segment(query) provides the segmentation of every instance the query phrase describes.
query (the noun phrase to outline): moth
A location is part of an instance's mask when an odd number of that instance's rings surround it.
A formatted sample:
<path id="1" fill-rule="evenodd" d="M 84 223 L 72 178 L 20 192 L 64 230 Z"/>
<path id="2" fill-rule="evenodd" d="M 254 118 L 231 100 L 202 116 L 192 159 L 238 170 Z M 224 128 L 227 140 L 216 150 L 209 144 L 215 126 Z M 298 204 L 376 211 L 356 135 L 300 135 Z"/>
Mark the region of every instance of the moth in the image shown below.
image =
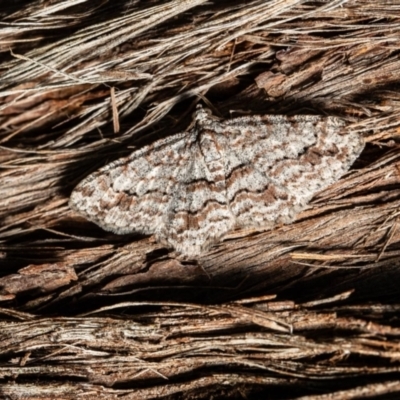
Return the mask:
<path id="1" fill-rule="evenodd" d="M 255 115 L 222 120 L 212 115 L 210 111 L 199 106 L 194 114 L 192 124 L 184 132 L 159 140 L 105 166 L 87 177 L 77 185 L 70 197 L 70 207 L 104 229 L 119 234 L 136 232 L 147 235 L 154 235 L 157 241 L 189 258 L 196 257 L 222 238 L 230 229 L 251 227 L 272 228 L 275 224 L 291 223 L 299 212 L 303 210 L 314 195 L 339 179 L 351 166 L 364 148 L 364 139 L 357 133 L 347 130 L 345 122 L 338 117 L 312 116 Z"/>

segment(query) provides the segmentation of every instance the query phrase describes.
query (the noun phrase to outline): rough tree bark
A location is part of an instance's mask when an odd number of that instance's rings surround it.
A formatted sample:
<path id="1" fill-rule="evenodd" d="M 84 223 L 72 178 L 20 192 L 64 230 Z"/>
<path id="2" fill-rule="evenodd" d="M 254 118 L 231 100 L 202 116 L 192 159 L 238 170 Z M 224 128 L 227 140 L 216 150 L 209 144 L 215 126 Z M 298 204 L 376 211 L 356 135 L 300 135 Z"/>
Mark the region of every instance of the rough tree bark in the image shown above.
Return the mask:
<path id="1" fill-rule="evenodd" d="M 399 241 L 400 157 L 397 141 L 400 129 L 399 55 L 400 11 L 397 1 L 365 0 L 301 2 L 297 0 L 207 2 L 203 0 L 138 1 L 36 0 L 1 5 L 0 48 L 0 186 L 1 238 L 0 315 L 0 392 L 3 398 L 68 399 L 85 398 L 164 399 L 219 398 L 323 399 L 398 398 L 400 390 L 399 339 Z M 346 177 L 319 194 L 293 224 L 269 230 L 236 230 L 196 260 L 186 261 L 172 251 L 161 247 L 151 237 L 119 236 L 104 232 L 69 209 L 67 200 L 73 187 L 90 172 L 136 148 L 186 128 L 196 103 L 202 101 L 223 117 L 248 113 L 337 115 L 347 120 L 349 128 L 364 136 L 367 147 Z"/>

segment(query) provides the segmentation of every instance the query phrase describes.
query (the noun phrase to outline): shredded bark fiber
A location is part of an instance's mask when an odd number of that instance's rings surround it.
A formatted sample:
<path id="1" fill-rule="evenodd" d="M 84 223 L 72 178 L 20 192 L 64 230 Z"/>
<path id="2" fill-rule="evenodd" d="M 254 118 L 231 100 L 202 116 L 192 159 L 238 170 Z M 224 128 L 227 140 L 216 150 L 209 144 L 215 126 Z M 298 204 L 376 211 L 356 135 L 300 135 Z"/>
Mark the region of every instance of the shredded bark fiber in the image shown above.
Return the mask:
<path id="1" fill-rule="evenodd" d="M 299 1 L 293 0 L 208 1 L 204 0 L 139 1 L 35 0 L 6 2 L 0 6 L 0 163 L 0 214 L 0 395 L 8 399 L 63 399 L 206 399 L 215 398 L 324 399 L 398 398 L 400 394 L 400 296 L 400 231 L 398 222 L 400 198 L 400 155 L 398 141 L 400 130 L 400 9 L 398 0 Z M 163 248 L 150 237 L 108 234 L 70 210 L 67 201 L 74 186 L 83 178 L 107 162 L 128 154 L 135 148 L 184 129 L 198 101 L 204 102 L 217 114 L 225 117 L 259 113 L 335 115 L 347 119 L 349 128 L 364 136 L 367 146 L 350 173 L 316 197 L 295 223 L 268 231 L 249 230 L 233 231 L 196 261 L 183 261 L 175 252 Z"/>

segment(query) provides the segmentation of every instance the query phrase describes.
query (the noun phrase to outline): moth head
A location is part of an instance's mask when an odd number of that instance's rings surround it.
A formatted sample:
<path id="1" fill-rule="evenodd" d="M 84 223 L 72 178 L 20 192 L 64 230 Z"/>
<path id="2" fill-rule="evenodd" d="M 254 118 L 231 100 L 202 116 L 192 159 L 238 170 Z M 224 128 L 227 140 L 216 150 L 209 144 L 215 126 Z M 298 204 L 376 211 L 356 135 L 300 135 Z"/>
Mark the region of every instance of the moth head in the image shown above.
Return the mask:
<path id="1" fill-rule="evenodd" d="M 201 124 L 205 121 L 209 120 L 212 114 L 210 110 L 206 108 L 202 108 L 204 107 L 200 104 L 197 104 L 196 109 L 193 116 L 195 122 L 197 122 Z"/>

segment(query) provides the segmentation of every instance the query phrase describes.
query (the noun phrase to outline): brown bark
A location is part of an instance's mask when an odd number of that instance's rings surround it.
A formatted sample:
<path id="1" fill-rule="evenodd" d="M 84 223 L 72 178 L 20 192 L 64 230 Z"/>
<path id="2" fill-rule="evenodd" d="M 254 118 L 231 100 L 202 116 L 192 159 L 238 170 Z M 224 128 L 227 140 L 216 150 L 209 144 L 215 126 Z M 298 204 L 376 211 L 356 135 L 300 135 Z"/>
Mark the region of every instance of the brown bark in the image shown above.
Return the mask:
<path id="1" fill-rule="evenodd" d="M 399 241 L 400 158 L 397 141 L 400 128 L 399 58 L 400 10 L 395 0 L 300 3 L 296 1 L 224 1 L 208 3 L 204 0 L 74 2 L 69 0 L 7 4 L 1 7 L 0 46 L 0 161 L 1 264 L 0 289 L 0 394 L 13 399 L 137 398 L 222 398 L 325 399 L 394 398 L 399 395 Z M 187 262 L 149 237 L 119 236 L 107 233 L 73 213 L 68 206 L 68 197 L 75 184 L 95 169 L 130 152 L 134 148 L 184 129 L 199 98 L 223 117 L 248 113 L 337 115 L 348 120 L 349 127 L 363 135 L 368 145 L 351 172 L 318 196 L 293 224 L 271 230 L 236 230 L 198 259 Z"/>

